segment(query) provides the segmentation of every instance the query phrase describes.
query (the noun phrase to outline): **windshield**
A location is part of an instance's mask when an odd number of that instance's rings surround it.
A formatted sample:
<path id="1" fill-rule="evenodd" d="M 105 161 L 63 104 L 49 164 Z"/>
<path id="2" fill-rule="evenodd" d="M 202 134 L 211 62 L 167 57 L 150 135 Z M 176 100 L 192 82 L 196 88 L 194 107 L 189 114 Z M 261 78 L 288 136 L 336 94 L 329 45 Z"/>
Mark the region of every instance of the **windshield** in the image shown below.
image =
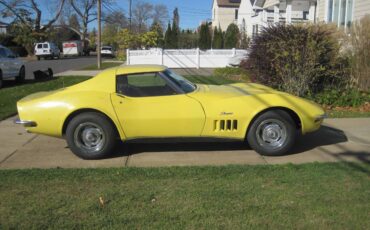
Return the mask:
<path id="1" fill-rule="evenodd" d="M 183 77 L 175 73 L 168 69 L 163 72 L 166 77 L 175 84 L 182 89 L 185 93 L 189 93 L 194 91 L 196 89 L 196 85 L 189 81 Z"/>

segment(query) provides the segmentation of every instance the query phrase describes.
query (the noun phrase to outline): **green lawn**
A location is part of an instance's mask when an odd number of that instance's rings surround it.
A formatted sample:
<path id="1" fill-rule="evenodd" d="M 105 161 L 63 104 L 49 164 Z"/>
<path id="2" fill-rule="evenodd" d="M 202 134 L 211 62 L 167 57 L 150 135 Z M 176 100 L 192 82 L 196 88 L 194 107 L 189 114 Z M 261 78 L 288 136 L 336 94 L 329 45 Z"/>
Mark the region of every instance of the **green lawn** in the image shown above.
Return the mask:
<path id="1" fill-rule="evenodd" d="M 88 79 L 90 77 L 67 76 L 69 77 L 65 77 L 57 78 L 53 80 L 42 82 L 25 84 L 17 86 L 5 88 L 0 89 L 0 120 L 10 116 L 16 114 L 17 110 L 16 109 L 16 102 L 22 98 L 30 94 L 41 91 L 48 91 L 72 85 Z"/>
<path id="2" fill-rule="evenodd" d="M 101 65 L 101 70 L 104 70 L 109 68 L 116 67 L 122 65 L 122 62 L 103 62 Z M 94 65 L 90 65 L 83 68 L 80 70 L 98 70 L 97 65 L 98 64 L 92 64 Z"/>
<path id="3" fill-rule="evenodd" d="M 322 164 L 316 163 L 301 165 L 198 167 L 149 168 L 81 169 L 19 170 L 12 171 L 0 170 L 0 229 L 42 229 L 46 228 L 57 229 L 231 229 L 305 229 L 370 229 L 370 165 L 335 163 Z M 99 202 L 100 196 L 104 202 L 104 207 Z"/>

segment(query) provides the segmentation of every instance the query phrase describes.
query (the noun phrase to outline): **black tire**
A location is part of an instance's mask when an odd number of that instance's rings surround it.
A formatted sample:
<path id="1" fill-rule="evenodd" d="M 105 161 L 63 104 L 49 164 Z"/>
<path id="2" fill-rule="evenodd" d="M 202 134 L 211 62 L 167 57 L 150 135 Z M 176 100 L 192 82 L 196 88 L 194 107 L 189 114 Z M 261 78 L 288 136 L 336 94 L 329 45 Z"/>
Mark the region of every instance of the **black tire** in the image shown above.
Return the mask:
<path id="1" fill-rule="evenodd" d="M 0 69 L 0 90 L 2 88 L 3 84 L 2 72 Z"/>
<path id="2" fill-rule="evenodd" d="M 112 123 L 102 114 L 95 112 L 87 112 L 78 115 L 71 120 L 68 125 L 66 131 L 66 137 L 68 145 L 72 152 L 79 157 L 83 159 L 90 159 L 88 160 L 100 159 L 109 156 L 115 148 L 117 135 L 116 130 Z M 95 140 L 94 145 L 93 143 L 91 148 L 89 145 L 94 140 Z"/>
<path id="3" fill-rule="evenodd" d="M 25 68 L 26 67 L 22 66 L 19 72 L 19 74 L 16 78 L 16 82 L 19 83 L 23 83 L 25 79 Z"/>
<path id="4" fill-rule="evenodd" d="M 247 140 L 250 146 L 257 152 L 262 155 L 271 156 L 277 156 L 287 154 L 292 147 L 295 142 L 298 133 L 296 127 L 295 123 L 291 116 L 287 112 L 280 110 L 272 110 L 264 113 L 259 116 L 254 120 L 249 129 L 247 135 Z"/>

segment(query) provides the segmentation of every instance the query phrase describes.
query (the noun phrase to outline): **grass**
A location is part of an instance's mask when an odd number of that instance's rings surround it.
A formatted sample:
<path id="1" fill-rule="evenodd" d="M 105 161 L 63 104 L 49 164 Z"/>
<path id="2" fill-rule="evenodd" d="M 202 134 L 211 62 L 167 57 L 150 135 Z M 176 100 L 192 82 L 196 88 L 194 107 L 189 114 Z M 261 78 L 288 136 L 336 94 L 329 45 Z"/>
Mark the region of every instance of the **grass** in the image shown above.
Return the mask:
<path id="1" fill-rule="evenodd" d="M 102 62 L 101 65 L 101 70 L 104 70 L 109 68 L 116 67 L 122 65 L 122 62 Z M 92 64 L 94 65 L 90 65 L 83 68 L 80 70 L 98 70 L 97 64 Z"/>
<path id="2" fill-rule="evenodd" d="M 330 163 L 321 164 L 316 163 L 302 165 L 194 167 L 150 168 L 85 169 L 14 170 L 0 170 L 0 229 L 42 229 L 46 228 L 55 229 L 238 229 L 265 229 L 269 228 L 280 229 L 370 229 L 370 223 L 370 165 L 360 164 Z M 100 204 L 100 197 L 104 204 Z"/>
<path id="3" fill-rule="evenodd" d="M 42 82 L 25 84 L 17 86 L 0 89 L 0 120 L 4 119 L 8 117 L 17 113 L 16 106 L 16 102 L 22 98 L 28 95 L 36 92 L 53 90 L 75 84 L 85 80 L 90 77 L 68 76 L 69 77 L 63 77 L 48 81 Z"/>

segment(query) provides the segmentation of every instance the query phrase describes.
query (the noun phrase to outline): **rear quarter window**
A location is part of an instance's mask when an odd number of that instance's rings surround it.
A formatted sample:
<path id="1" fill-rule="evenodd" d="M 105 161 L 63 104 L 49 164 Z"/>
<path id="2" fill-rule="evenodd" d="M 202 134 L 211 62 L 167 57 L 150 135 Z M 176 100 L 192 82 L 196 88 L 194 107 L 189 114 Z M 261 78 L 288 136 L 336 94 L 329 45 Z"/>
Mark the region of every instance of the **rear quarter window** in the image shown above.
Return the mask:
<path id="1" fill-rule="evenodd" d="M 43 48 L 49 48 L 49 45 L 47 44 L 43 44 Z"/>
<path id="2" fill-rule="evenodd" d="M 37 44 L 37 48 L 40 49 L 42 48 L 42 44 Z"/>

